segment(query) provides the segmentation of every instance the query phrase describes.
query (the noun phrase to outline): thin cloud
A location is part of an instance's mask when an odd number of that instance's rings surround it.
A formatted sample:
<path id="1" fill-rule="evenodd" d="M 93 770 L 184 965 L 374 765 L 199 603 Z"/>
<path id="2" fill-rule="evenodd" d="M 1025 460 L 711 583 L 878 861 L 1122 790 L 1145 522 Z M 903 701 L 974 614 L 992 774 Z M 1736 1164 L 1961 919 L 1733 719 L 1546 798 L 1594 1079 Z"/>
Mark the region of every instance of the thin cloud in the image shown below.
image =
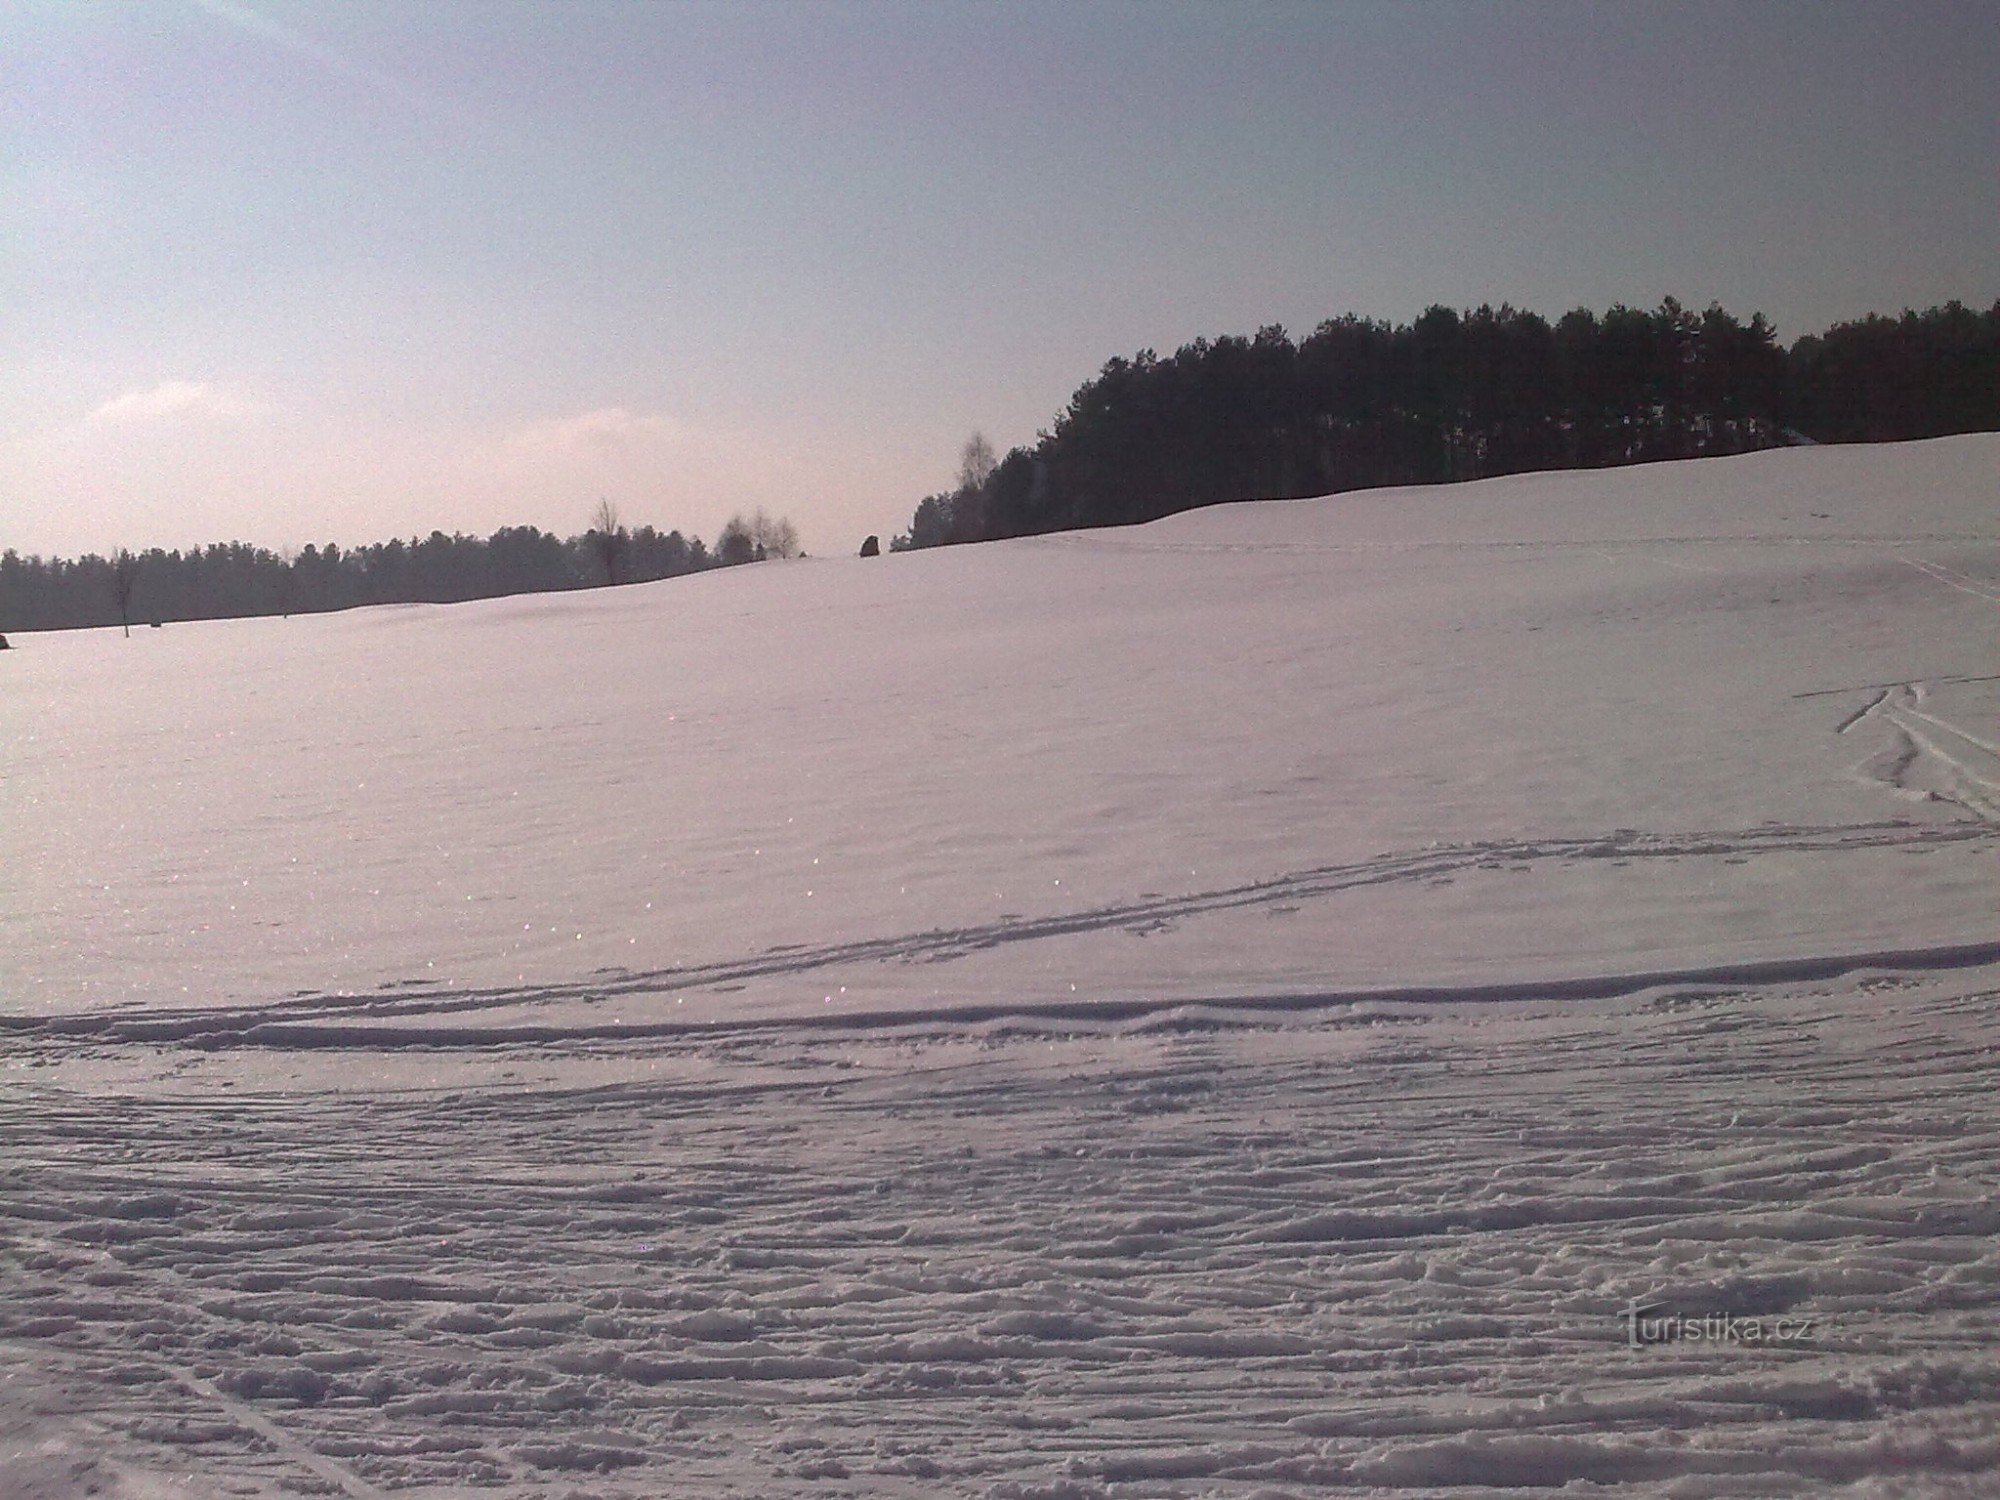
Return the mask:
<path id="1" fill-rule="evenodd" d="M 510 433 L 511 445 L 530 450 L 570 452 L 586 451 L 617 452 L 662 441 L 677 436 L 677 428 L 665 417 L 653 414 L 636 414 L 621 406 L 601 408 L 570 417 L 532 422 Z"/>
<path id="2" fill-rule="evenodd" d="M 308 61 L 337 76 L 407 97 L 409 92 L 401 82 L 384 73 L 357 62 L 339 51 L 236 0 L 191 0 L 196 8 L 235 29 L 263 40 L 284 51 Z"/>
<path id="3" fill-rule="evenodd" d="M 101 404 L 87 415 L 84 425 L 94 428 L 117 427 L 170 420 L 189 416 L 230 419 L 256 415 L 264 409 L 260 405 L 206 382 L 168 380 L 150 388 L 125 392 Z"/>

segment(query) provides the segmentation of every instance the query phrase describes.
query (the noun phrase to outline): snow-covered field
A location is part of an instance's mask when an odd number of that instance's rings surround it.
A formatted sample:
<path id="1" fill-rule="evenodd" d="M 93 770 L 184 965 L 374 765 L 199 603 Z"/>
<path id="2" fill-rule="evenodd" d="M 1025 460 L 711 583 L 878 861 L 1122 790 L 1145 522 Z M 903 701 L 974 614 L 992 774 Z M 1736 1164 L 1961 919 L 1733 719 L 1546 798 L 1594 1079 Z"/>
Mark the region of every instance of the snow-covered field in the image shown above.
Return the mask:
<path id="1" fill-rule="evenodd" d="M 1138 528 L 872 560 L 811 560 L 597 593 L 13 640 L 0 685 L 0 1497 L 286 1495 L 1149 1497 L 1492 1492 L 1576 1483 L 1660 1496 L 1991 1495 L 2000 1482 L 2000 443 L 1983 436 L 1213 509 Z M 1683 1337 L 1632 1348 L 1634 1303 Z"/>

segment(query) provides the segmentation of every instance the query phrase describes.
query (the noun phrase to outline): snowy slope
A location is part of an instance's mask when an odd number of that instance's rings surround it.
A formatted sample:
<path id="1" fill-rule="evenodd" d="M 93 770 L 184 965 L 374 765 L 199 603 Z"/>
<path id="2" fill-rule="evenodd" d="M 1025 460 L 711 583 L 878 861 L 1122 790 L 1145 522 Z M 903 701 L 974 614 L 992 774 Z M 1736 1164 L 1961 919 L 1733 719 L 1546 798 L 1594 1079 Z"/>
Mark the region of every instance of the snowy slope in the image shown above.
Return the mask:
<path id="1" fill-rule="evenodd" d="M 8 882 L 0 893 L 0 950 L 21 961 L 2 1005 L 38 1013 L 261 1003 L 285 994 L 527 986 L 538 1001 L 608 988 L 607 1017 L 768 1015 L 813 1006 L 872 1010 L 1112 994 L 1193 997 L 1613 973 L 1986 940 L 1991 932 L 2000 620 L 1994 438 L 1895 447 L 1791 450 L 1727 460 L 1214 509 L 1139 528 L 873 560 L 817 560 L 608 592 L 24 640 L 4 664 Z"/>
<path id="2" fill-rule="evenodd" d="M 1660 1496 L 1987 1495 L 2000 1483 L 2000 902 L 2000 438 L 1970 437 L 1213 509 L 1142 527 L 874 560 L 807 560 L 609 592 L 15 640 L 0 681 L 0 1500 L 291 1495 L 1144 1497 L 1506 1493 L 1576 1483 Z M 1629 1345 L 1622 1308 L 1808 1322 L 1787 1345 Z"/>

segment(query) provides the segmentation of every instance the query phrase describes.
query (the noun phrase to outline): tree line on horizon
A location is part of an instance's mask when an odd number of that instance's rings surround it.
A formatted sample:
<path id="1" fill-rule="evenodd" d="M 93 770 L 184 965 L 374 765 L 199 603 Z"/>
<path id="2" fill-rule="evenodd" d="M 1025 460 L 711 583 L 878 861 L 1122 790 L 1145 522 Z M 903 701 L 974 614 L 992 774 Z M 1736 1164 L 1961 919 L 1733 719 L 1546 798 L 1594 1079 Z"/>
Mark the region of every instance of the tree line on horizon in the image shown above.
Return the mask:
<path id="1" fill-rule="evenodd" d="M 2000 428 L 2000 302 L 1982 313 L 1958 302 L 1893 318 L 1872 315 L 1781 346 L 1761 313 L 1744 322 L 1717 304 L 1697 313 L 1669 297 L 1656 309 L 1574 310 L 1552 323 L 1509 305 L 1462 312 L 1436 305 L 1407 325 L 1348 316 L 1327 321 L 1298 342 L 1275 324 L 1250 335 L 1195 340 L 1164 359 L 1151 350 L 1113 359 L 1078 390 L 1050 429 L 998 459 L 978 434 L 965 448 L 955 488 L 923 498 L 892 551 L 1144 521 L 1215 503 L 1466 480 L 1534 470 L 1596 467 L 1742 452 L 1802 438 L 1820 443 L 1901 440 Z"/>
<path id="2" fill-rule="evenodd" d="M 1164 359 L 1150 350 L 1108 361 L 1033 444 L 998 457 L 980 435 L 966 445 L 954 489 L 923 498 L 891 551 L 1144 521 L 1204 505 L 1740 452 L 1801 438 L 1822 442 L 1903 440 L 2000 429 L 2000 300 L 1983 312 L 1960 303 L 1843 323 L 1783 348 L 1761 313 L 1744 322 L 1716 304 L 1697 314 L 1669 297 L 1656 309 L 1573 310 L 1553 323 L 1508 305 L 1459 312 L 1439 305 L 1401 326 L 1348 314 L 1295 342 L 1281 327 L 1190 343 Z M 238 542 L 67 559 L 0 553 L 0 632 L 337 610 L 371 603 L 440 602 L 660 579 L 798 552 L 796 528 L 763 514 L 731 518 L 711 550 L 699 537 L 623 525 L 607 501 L 584 533 L 564 538 L 531 526 L 504 527 L 485 538 L 452 533 L 345 548 L 332 544 L 283 553 Z"/>
<path id="3" fill-rule="evenodd" d="M 487 537 L 433 531 L 430 536 L 346 548 L 330 543 L 284 553 L 238 542 L 66 558 L 24 557 L 11 548 L 0 554 L 0 633 L 330 611 L 385 603 L 444 602 L 648 581 L 798 554 L 798 534 L 790 521 L 758 512 L 726 522 L 712 549 L 697 536 L 624 525 L 609 502 L 600 505 L 588 531 L 564 538 L 531 526 L 502 527 Z"/>

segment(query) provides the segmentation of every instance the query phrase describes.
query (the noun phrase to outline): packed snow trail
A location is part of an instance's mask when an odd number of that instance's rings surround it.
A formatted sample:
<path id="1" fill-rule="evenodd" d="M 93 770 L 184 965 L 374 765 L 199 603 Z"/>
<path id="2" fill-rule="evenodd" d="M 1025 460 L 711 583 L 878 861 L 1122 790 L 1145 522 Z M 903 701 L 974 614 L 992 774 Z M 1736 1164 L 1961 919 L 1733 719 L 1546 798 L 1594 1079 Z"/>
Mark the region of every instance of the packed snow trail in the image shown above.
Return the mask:
<path id="1" fill-rule="evenodd" d="M 1472 1004 L 1350 1004 L 1269 1016 L 1192 1007 L 1125 1022 L 797 1030 L 412 1054 L 226 1052 L 48 1037 L 0 1100 L 3 1366 L 64 1398 L 126 1472 L 201 1475 L 210 1493 L 500 1495 L 1276 1496 L 1372 1486 L 1389 1495 L 1615 1481 L 1635 1495 L 1771 1496 L 1892 1478 L 1909 1494 L 1976 1494 L 2000 1479 L 2000 1101 L 2000 967 Z M 1622 1310 L 1635 1301 L 1704 1314 L 1810 1320 L 1799 1344 L 1630 1347 Z"/>

